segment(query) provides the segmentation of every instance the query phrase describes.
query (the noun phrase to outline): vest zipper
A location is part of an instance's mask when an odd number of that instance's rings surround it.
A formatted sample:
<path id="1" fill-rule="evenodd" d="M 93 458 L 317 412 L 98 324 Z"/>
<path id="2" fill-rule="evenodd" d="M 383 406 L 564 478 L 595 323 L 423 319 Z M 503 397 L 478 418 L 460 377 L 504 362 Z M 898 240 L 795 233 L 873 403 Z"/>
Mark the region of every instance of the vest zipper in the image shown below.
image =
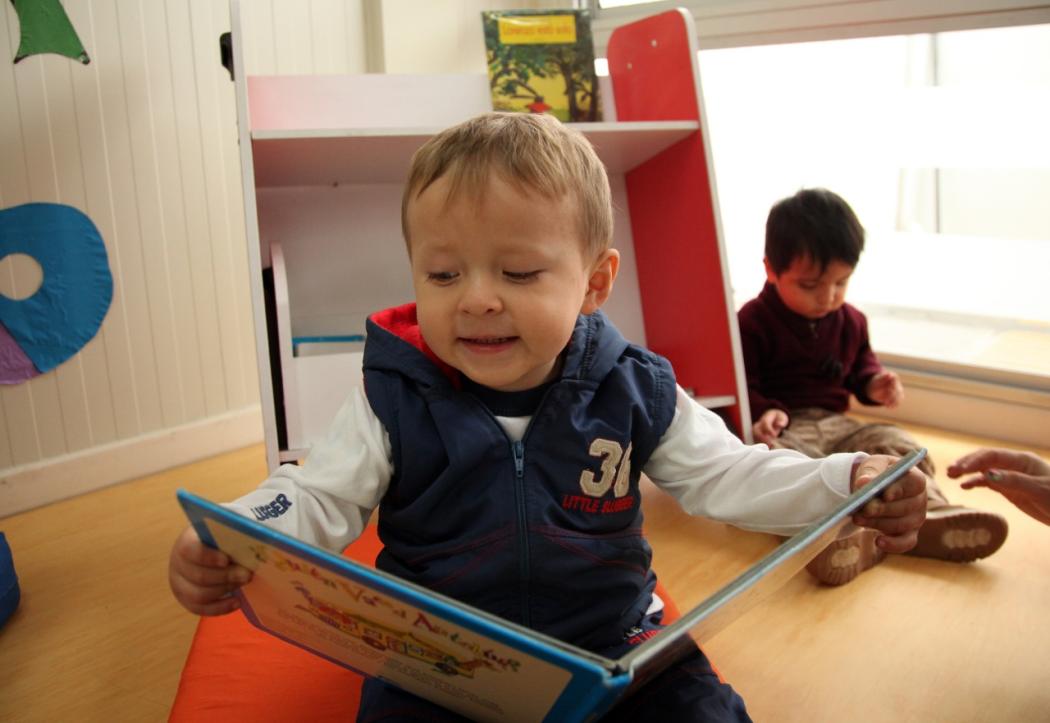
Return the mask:
<path id="1" fill-rule="evenodd" d="M 517 519 L 519 529 L 518 540 L 520 552 L 519 565 L 522 624 L 531 628 L 531 616 L 528 603 L 529 597 L 529 580 L 531 568 L 527 529 L 528 519 L 525 506 L 524 453 L 524 440 L 528 438 L 534 424 L 552 390 L 548 389 L 538 404 L 526 429 L 520 440 L 511 440 L 492 412 L 479 400 L 475 398 L 475 402 L 487 415 L 510 443 L 515 468 L 515 496 Z"/>
<path id="2" fill-rule="evenodd" d="M 520 551 L 519 564 L 522 624 L 531 628 L 531 618 L 528 602 L 529 597 L 528 580 L 530 566 L 528 545 L 527 520 L 525 509 L 524 471 L 524 445 L 522 441 L 518 440 L 511 443 L 515 469 L 515 490 L 516 504 L 519 528 L 519 541 Z"/>

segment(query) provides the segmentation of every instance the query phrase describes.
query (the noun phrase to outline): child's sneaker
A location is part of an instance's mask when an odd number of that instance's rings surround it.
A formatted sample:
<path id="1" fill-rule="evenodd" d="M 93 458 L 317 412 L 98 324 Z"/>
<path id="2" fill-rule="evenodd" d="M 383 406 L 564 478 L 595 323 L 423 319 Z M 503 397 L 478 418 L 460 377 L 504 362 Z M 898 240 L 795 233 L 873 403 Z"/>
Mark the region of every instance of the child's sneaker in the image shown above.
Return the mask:
<path id="1" fill-rule="evenodd" d="M 859 528 L 846 536 L 832 542 L 809 563 L 806 568 L 817 580 L 828 585 L 841 585 L 851 581 L 864 571 L 874 566 L 883 560 L 886 553 L 875 545 L 875 540 L 878 534 L 875 530 Z"/>
<path id="2" fill-rule="evenodd" d="M 919 531 L 917 544 L 908 554 L 958 562 L 969 562 L 989 556 L 998 550 L 1004 542 L 1008 533 L 1008 524 L 1006 519 L 998 514 L 980 511 L 960 506 L 946 506 L 928 510 L 926 520 Z"/>

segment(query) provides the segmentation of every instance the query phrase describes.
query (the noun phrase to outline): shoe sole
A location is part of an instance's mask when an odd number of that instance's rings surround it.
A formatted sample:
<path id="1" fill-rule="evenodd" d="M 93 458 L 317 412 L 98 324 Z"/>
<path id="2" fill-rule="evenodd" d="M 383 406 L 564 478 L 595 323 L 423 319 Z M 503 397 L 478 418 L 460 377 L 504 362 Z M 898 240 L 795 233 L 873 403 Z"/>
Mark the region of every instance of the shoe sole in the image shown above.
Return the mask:
<path id="1" fill-rule="evenodd" d="M 881 562 L 887 553 L 875 546 L 876 531 L 868 529 L 860 529 L 846 537 L 832 542 L 807 565 L 806 570 L 823 584 L 837 586 L 850 582 L 863 572 Z"/>
<path id="2" fill-rule="evenodd" d="M 1001 547 L 1009 533 L 1006 519 L 996 514 L 963 508 L 947 508 L 927 511 L 927 518 L 919 532 L 917 545 L 907 554 L 957 562 L 971 562 L 991 555 Z"/>

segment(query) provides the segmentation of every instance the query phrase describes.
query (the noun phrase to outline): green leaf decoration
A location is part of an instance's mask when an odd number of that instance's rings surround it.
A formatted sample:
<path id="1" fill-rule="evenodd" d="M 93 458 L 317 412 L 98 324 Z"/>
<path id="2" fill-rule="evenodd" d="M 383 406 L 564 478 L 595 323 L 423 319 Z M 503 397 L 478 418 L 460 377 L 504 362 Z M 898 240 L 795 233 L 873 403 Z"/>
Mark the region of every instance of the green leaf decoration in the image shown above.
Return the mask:
<path id="1" fill-rule="evenodd" d="M 19 48 L 13 62 L 17 63 L 30 55 L 46 53 L 54 53 L 78 60 L 84 64 L 90 63 L 90 59 L 59 0 L 11 0 L 18 16 L 21 31 Z"/>

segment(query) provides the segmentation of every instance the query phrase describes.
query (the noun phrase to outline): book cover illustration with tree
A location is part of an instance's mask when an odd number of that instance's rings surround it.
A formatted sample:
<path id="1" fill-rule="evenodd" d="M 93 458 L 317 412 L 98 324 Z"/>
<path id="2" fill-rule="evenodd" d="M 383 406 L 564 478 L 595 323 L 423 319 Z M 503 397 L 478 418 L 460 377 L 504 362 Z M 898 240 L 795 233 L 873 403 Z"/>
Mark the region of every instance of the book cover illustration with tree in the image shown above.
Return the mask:
<path id="1" fill-rule="evenodd" d="M 595 122 L 601 120 L 601 109 L 594 63 L 594 53 L 589 10 L 515 10 L 515 11 L 482 11 L 490 85 L 494 111 L 549 113 L 566 122 Z"/>

